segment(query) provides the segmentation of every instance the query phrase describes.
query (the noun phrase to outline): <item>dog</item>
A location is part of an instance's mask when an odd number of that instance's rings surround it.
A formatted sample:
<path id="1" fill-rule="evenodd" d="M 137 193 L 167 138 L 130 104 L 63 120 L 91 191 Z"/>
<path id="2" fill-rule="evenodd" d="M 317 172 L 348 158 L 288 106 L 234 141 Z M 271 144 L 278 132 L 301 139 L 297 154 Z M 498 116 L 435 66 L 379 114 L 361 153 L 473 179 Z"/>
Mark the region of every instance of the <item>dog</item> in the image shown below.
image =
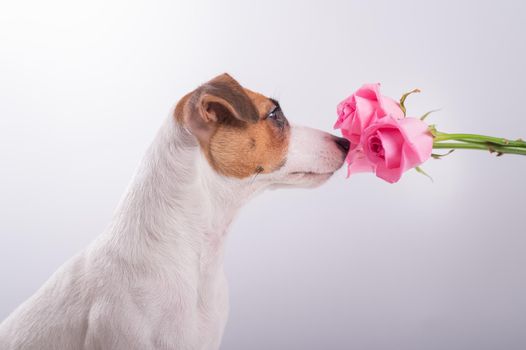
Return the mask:
<path id="1" fill-rule="evenodd" d="M 43 286 L 0 324 L 0 350 L 15 350 L 110 349 L 114 350 L 149 349 L 207 350 L 219 348 L 229 309 L 227 284 L 223 266 L 224 245 L 227 230 L 239 209 L 251 198 L 268 188 L 287 187 L 316 187 L 327 181 L 342 165 L 350 146 L 349 141 L 318 130 L 289 124 L 278 102 L 241 86 L 235 79 L 225 73 L 207 82 L 183 97 L 160 129 L 117 208 L 109 228 L 83 251 L 59 268 Z"/>

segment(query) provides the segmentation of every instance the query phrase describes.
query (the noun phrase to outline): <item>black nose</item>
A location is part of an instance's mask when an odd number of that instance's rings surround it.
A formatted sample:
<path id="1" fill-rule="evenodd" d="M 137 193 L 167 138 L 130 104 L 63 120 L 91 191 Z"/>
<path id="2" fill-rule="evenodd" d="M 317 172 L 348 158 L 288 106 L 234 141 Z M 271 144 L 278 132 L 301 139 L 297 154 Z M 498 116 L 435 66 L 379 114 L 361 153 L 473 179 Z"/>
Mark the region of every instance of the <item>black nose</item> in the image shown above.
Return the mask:
<path id="1" fill-rule="evenodd" d="M 339 137 L 335 137 L 335 141 L 339 148 L 345 153 L 346 153 L 349 151 L 350 145 L 350 141 L 344 138 Z"/>

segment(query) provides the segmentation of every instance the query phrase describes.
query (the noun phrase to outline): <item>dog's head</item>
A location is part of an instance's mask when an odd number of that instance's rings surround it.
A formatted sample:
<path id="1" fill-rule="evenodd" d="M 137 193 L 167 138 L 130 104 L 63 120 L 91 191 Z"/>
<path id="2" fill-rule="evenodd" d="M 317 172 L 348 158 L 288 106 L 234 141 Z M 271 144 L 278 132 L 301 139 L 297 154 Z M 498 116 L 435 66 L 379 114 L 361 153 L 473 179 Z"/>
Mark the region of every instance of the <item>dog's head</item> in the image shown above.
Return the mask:
<path id="1" fill-rule="evenodd" d="M 210 167 L 216 172 L 226 177 L 251 180 L 270 185 L 286 185 L 312 187 L 322 184 L 342 165 L 349 148 L 349 141 L 315 129 L 292 125 L 287 120 L 277 101 L 243 87 L 228 74 L 223 74 L 206 83 L 184 97 L 178 104 L 175 111 L 176 121 L 182 125 L 197 138 L 200 147 Z"/>

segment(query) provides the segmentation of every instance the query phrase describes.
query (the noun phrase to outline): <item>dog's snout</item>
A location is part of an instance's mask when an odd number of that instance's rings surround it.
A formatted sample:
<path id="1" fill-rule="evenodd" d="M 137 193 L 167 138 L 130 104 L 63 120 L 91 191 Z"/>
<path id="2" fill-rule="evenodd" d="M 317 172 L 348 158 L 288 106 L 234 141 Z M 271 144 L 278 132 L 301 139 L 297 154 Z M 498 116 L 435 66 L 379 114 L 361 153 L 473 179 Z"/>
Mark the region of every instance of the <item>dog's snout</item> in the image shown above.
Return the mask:
<path id="1" fill-rule="evenodd" d="M 338 146 L 345 154 L 349 151 L 350 145 L 350 141 L 344 138 L 339 137 L 335 137 L 335 142 Z"/>

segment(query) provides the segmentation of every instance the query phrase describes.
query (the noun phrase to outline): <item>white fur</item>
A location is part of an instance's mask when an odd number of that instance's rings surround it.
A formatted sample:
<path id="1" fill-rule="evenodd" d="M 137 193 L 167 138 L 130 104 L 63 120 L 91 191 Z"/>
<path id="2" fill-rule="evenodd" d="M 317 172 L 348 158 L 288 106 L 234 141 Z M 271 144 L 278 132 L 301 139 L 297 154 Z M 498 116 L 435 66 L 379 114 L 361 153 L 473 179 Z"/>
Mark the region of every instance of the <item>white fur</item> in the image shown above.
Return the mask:
<path id="1" fill-rule="evenodd" d="M 343 156 L 328 133 L 300 127 L 292 127 L 290 145 L 286 164 L 278 171 L 241 180 L 220 176 L 211 168 L 202 154 L 194 137 L 170 117 L 164 124 L 144 158 L 118 208 L 108 229 L 84 251 L 66 263 L 28 300 L 16 309 L 0 326 L 0 350 L 27 349 L 43 350 L 76 349 L 218 349 L 228 314 L 228 289 L 223 267 L 224 243 L 227 229 L 239 208 L 255 194 L 271 186 L 299 185 L 309 187 L 321 184 L 343 163 Z"/>

